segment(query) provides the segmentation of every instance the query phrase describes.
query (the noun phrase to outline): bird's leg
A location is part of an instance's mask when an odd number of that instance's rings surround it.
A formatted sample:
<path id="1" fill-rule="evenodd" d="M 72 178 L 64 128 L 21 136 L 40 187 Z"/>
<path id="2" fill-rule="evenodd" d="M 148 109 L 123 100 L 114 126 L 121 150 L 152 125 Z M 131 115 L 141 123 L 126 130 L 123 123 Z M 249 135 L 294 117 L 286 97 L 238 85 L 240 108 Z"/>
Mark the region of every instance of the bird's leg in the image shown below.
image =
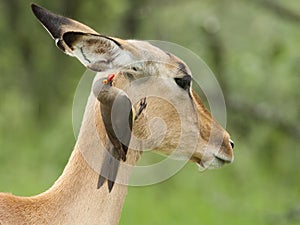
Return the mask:
<path id="1" fill-rule="evenodd" d="M 135 116 L 134 120 L 138 119 L 138 118 L 142 112 L 146 107 L 147 105 L 146 98 L 147 97 L 143 98 L 140 102 L 139 108 Z"/>

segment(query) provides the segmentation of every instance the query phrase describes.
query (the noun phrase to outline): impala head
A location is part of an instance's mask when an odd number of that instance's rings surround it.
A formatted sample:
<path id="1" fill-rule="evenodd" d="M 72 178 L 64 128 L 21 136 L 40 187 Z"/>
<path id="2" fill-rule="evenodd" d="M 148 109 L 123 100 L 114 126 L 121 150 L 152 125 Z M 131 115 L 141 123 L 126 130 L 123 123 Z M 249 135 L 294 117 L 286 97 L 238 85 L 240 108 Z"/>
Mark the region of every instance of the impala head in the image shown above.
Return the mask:
<path id="1" fill-rule="evenodd" d="M 144 113 L 144 120 L 138 121 L 133 125 L 133 132 L 136 140 L 142 140 L 144 148 L 150 149 L 177 157 L 190 160 L 197 163 L 203 167 L 215 168 L 233 161 L 233 144 L 229 135 L 214 119 L 191 87 L 192 75 L 187 65 L 177 57 L 158 48 L 147 42 L 132 40 L 124 40 L 100 35 L 92 29 L 76 21 L 52 13 L 36 5 L 32 5 L 33 12 L 50 34 L 59 48 L 67 54 L 76 57 L 86 68 L 108 75 L 113 71 L 115 75 L 113 85 L 125 91 L 135 106 L 141 98 L 147 97 L 147 107 Z"/>

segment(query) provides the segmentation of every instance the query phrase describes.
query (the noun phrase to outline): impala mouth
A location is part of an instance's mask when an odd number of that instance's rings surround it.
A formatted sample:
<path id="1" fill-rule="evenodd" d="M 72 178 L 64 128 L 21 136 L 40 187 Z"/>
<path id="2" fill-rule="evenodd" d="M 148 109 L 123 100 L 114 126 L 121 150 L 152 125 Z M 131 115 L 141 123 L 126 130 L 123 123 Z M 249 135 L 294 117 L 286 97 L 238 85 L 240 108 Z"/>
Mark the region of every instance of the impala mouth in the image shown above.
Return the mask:
<path id="1" fill-rule="evenodd" d="M 192 161 L 196 162 L 199 168 L 199 171 L 203 171 L 209 169 L 216 169 L 221 167 L 225 165 L 233 162 L 233 157 L 231 157 L 221 154 L 213 154 L 209 157 L 203 157 L 200 159 L 192 159 Z"/>
<path id="2" fill-rule="evenodd" d="M 234 159 L 232 158 L 234 157 L 230 157 L 222 154 L 213 154 L 215 158 L 216 159 L 224 162 L 225 163 L 232 163 Z"/>

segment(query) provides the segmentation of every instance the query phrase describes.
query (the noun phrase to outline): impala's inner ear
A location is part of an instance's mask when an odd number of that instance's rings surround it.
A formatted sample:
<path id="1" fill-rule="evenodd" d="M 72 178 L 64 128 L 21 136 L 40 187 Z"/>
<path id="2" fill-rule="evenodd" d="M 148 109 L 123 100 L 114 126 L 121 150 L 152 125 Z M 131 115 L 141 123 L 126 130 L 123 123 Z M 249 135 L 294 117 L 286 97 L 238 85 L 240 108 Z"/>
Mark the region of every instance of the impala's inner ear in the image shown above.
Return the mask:
<path id="1" fill-rule="evenodd" d="M 78 32 L 68 32 L 63 35 L 63 40 L 71 51 L 69 54 L 79 59 L 79 61 L 83 64 L 88 68 L 95 71 L 104 71 L 110 68 L 114 68 L 119 66 L 123 66 L 131 61 L 131 55 L 128 51 L 124 50 L 121 44 L 117 41 L 112 38 L 101 35 L 93 34 Z"/>

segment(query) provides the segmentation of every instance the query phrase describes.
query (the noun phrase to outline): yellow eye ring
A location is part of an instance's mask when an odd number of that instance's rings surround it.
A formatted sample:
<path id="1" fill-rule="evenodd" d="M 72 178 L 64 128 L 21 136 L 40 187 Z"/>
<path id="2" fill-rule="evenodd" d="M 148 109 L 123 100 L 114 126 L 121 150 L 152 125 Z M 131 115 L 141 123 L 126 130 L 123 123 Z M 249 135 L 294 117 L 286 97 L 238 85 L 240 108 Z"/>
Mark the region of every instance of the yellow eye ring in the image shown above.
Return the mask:
<path id="1" fill-rule="evenodd" d="M 106 78 L 104 81 L 103 79 L 103 84 L 107 84 L 108 82 L 108 80 Z"/>

